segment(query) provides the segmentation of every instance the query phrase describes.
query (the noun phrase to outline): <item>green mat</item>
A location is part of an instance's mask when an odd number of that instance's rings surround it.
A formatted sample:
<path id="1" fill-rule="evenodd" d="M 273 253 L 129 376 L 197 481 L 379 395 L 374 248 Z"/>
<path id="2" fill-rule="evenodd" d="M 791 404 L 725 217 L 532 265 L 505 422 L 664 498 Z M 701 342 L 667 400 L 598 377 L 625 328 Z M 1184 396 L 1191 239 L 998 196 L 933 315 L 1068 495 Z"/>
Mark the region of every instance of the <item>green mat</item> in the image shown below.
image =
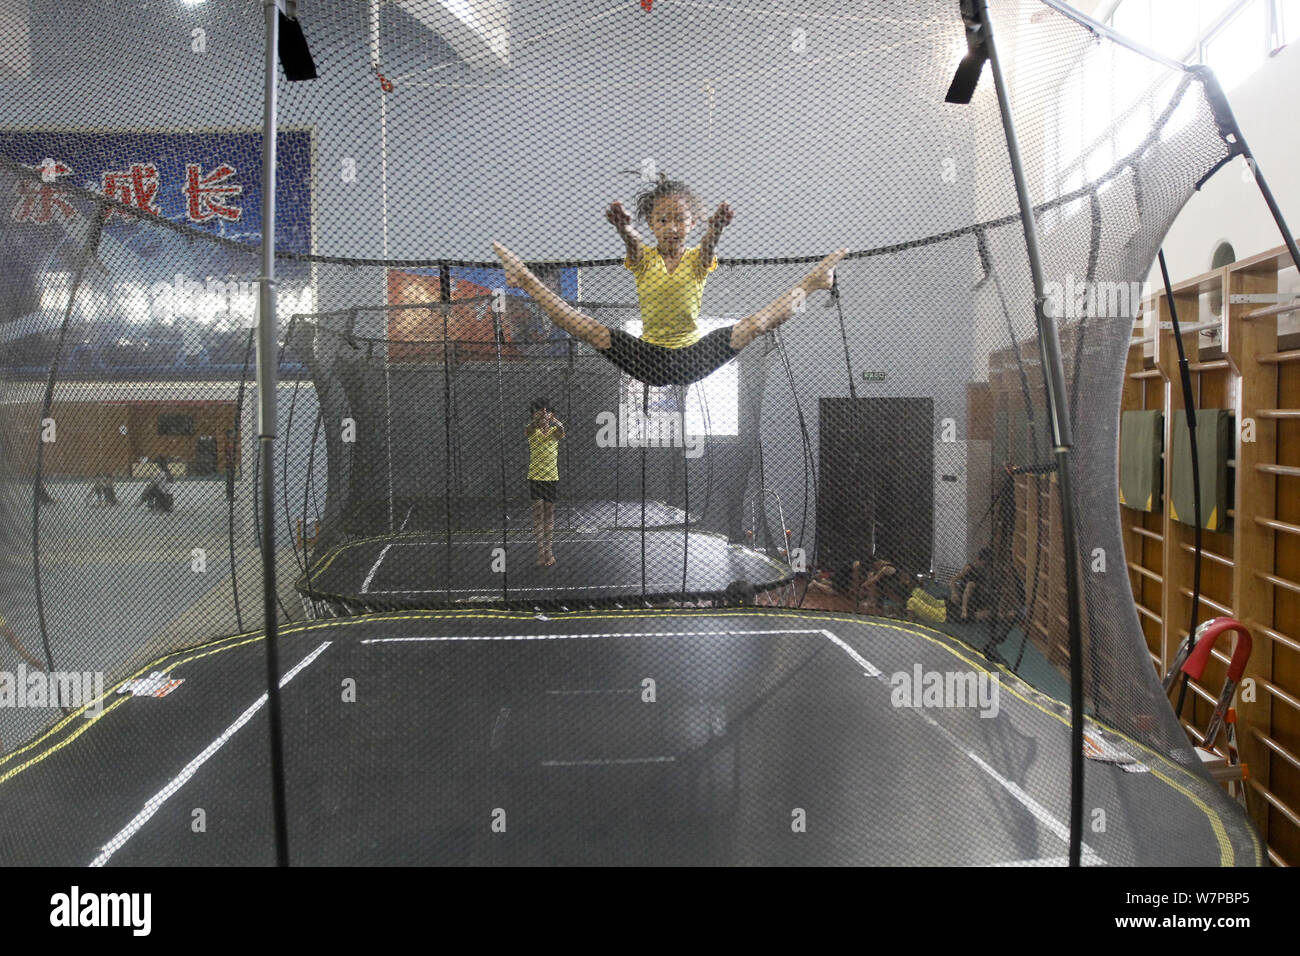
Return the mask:
<path id="1" fill-rule="evenodd" d="M 1228 409 L 1202 409 L 1197 411 L 1197 438 L 1202 506 L 1202 528 L 1219 532 L 1226 527 L 1227 519 L 1229 481 L 1227 463 L 1230 453 L 1232 433 L 1232 414 Z M 1180 409 L 1174 413 L 1172 444 L 1171 482 L 1169 507 L 1171 517 L 1185 524 L 1194 524 L 1194 499 L 1189 434 L 1185 412 Z"/>
<path id="2" fill-rule="evenodd" d="M 1159 509 L 1162 486 L 1161 452 L 1163 443 L 1163 413 L 1157 410 L 1124 411 L 1121 423 L 1119 480 L 1121 504 L 1137 510 L 1151 512 Z"/>

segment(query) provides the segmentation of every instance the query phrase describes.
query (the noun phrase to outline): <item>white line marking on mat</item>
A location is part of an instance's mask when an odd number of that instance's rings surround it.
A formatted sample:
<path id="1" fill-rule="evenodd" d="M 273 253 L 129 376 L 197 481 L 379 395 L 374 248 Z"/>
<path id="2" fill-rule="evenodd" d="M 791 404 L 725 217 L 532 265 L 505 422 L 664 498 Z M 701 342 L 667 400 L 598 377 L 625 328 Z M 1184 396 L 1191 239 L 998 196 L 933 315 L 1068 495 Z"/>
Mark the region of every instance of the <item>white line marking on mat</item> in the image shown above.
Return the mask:
<path id="1" fill-rule="evenodd" d="M 427 594 L 454 593 L 498 595 L 502 592 L 502 588 L 448 588 L 402 589 L 371 591 L 363 584 L 362 592 L 375 595 L 392 594 Z M 623 591 L 640 589 L 641 581 L 624 584 L 607 584 L 588 586 L 518 586 L 508 589 L 516 594 L 547 591 L 608 590 L 613 589 Z M 638 597 L 633 593 L 628 599 Z M 371 581 L 368 576 L 367 584 Z"/>
<path id="2" fill-rule="evenodd" d="M 1006 867 L 1066 867 L 1069 863 L 1069 858 L 1065 856 L 998 862 L 989 864 L 982 863 L 973 865 L 979 866 Z M 1081 855 L 1081 866 L 1095 866 L 1106 865 L 1102 858 L 1084 851 Z"/>
<path id="3" fill-rule="evenodd" d="M 466 635 L 444 636 L 421 636 L 363 639 L 360 644 L 426 642 L 489 641 L 525 641 L 612 638 L 647 637 L 683 637 L 797 634 L 820 635 L 826 633 L 818 629 L 794 630 L 738 630 L 716 631 L 618 632 L 571 634 Z"/>
<path id="4" fill-rule="evenodd" d="M 619 537 L 554 537 L 553 544 L 580 544 L 603 543 L 626 544 L 629 550 L 640 550 L 640 539 L 637 533 Z M 426 539 L 418 541 L 396 541 L 386 546 L 413 547 L 446 547 L 446 537 L 440 537 L 436 531 L 425 532 Z M 702 546 L 712 542 L 720 549 L 724 547 L 740 547 L 710 534 L 698 533 L 690 536 L 691 544 Z M 501 537 L 473 539 L 453 538 L 452 545 L 499 545 L 503 543 Z M 522 549 L 535 544 L 535 538 L 530 534 L 526 536 L 522 533 L 508 539 L 504 544 Z M 679 542 L 684 536 L 659 529 L 647 529 L 651 534 L 658 530 L 662 534 L 671 536 Z"/>
<path id="5" fill-rule="evenodd" d="M 541 762 L 541 766 L 550 767 L 597 766 L 610 765 L 662 763 L 675 762 L 675 756 L 653 756 L 651 757 L 592 759 L 582 760 L 547 760 Z"/>
<path id="6" fill-rule="evenodd" d="M 388 552 L 393 545 L 389 544 L 382 549 L 375 562 L 364 580 L 361 590 L 362 593 L 368 593 L 369 587 L 372 582 L 379 567 Z M 377 592 L 380 593 L 392 593 L 390 592 Z"/>
<path id="7" fill-rule="evenodd" d="M 823 629 L 819 633 L 826 637 L 843 650 L 856 662 L 862 667 L 866 675 L 875 678 L 882 677 L 881 671 L 863 657 L 845 642 L 831 631 Z"/>
<path id="8" fill-rule="evenodd" d="M 640 692 L 638 688 L 612 688 L 608 689 L 575 689 L 571 690 L 561 689 L 548 690 L 545 694 L 552 695 L 588 695 L 611 694 L 636 694 Z"/>
<path id="9" fill-rule="evenodd" d="M 995 781 L 1034 816 L 1041 824 L 1068 845 L 1070 841 L 1069 827 L 1057 820 L 1054 816 L 1013 781 L 1005 778 L 973 751 L 961 743 L 953 733 L 924 711 L 913 708 L 899 708 L 911 711 L 933 727 L 952 745 Z M 858 655 L 845 642 L 829 631 L 820 631 L 849 654 L 857 662 L 875 671 L 874 677 L 889 688 L 890 682 L 879 670 L 873 667 Z M 1082 856 L 1093 858 L 1098 865 L 1106 863 L 1086 844 L 1082 844 Z"/>
<path id="10" fill-rule="evenodd" d="M 90 867 L 101 867 L 145 825 L 167 800 L 189 781 L 203 764 L 220 750 L 269 700 L 265 692 L 218 737 L 185 767 L 161 790 L 147 801 L 141 811 L 115 836 L 108 842 L 97 857 L 90 863 Z M 333 642 L 325 641 L 290 670 L 282 676 L 279 685 L 282 689 L 301 671 L 315 660 Z"/>

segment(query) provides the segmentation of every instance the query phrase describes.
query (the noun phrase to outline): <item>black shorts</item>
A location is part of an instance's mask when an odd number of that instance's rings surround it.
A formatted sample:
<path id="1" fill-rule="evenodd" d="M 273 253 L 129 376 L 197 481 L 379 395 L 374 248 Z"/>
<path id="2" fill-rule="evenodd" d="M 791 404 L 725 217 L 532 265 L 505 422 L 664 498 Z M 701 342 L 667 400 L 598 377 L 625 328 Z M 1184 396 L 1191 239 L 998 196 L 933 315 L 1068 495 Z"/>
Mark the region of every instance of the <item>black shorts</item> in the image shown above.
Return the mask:
<path id="1" fill-rule="evenodd" d="M 531 500 L 553 502 L 557 500 L 558 481 L 550 480 L 535 480 L 529 479 L 528 483 Z"/>
<path id="2" fill-rule="evenodd" d="M 679 348 L 672 348 L 651 344 L 620 329 L 610 329 L 611 346 L 604 354 L 616 366 L 633 377 L 653 387 L 659 387 L 671 384 L 688 385 L 704 378 L 740 353 L 730 347 L 731 326 L 712 331 L 692 345 Z"/>

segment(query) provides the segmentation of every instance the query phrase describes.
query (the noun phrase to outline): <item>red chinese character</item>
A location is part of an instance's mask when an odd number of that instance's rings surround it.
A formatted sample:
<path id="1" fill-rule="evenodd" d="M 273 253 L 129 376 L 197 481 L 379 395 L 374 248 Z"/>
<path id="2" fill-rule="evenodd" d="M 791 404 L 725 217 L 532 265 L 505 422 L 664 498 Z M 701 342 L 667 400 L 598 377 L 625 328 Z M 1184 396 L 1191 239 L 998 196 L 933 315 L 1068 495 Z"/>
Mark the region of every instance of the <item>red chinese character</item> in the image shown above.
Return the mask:
<path id="1" fill-rule="evenodd" d="M 187 200 L 187 217 L 191 222 L 202 223 L 217 218 L 232 222 L 240 221 L 242 210 L 225 202 L 226 198 L 240 195 L 243 189 L 241 185 L 224 182 L 235 174 L 235 169 L 224 163 L 207 175 L 202 175 L 199 164 L 186 164 L 186 185 L 181 189 Z"/>
<path id="2" fill-rule="evenodd" d="M 20 198 L 13 211 L 13 221 L 49 224 L 56 212 L 66 219 L 74 219 L 75 211 L 52 184 L 58 177 L 70 174 L 73 170 L 65 164 L 50 159 L 34 169 L 41 173 L 41 183 L 22 179 L 15 188 Z"/>
<path id="3" fill-rule="evenodd" d="M 105 171 L 102 175 L 103 192 L 107 196 L 123 203 L 158 215 L 160 210 L 156 202 L 159 180 L 156 166 L 152 164 L 134 163 L 126 171 Z"/>
<path id="4" fill-rule="evenodd" d="M 651 12 L 653 0 L 641 0 L 640 4 L 642 8 L 646 10 L 647 12 Z"/>

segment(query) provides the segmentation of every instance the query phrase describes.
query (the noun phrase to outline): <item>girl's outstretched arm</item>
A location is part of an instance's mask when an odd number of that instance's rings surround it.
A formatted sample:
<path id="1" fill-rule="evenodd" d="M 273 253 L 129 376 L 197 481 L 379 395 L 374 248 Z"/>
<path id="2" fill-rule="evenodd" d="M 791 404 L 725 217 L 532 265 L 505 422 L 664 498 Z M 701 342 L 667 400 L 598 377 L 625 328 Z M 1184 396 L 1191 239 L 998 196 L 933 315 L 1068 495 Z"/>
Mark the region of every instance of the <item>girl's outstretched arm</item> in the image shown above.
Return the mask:
<path id="1" fill-rule="evenodd" d="M 723 231 L 731 222 L 733 218 L 733 212 L 729 204 L 724 202 L 719 205 L 717 210 L 709 221 L 709 226 L 702 240 L 698 267 L 702 275 L 707 273 L 708 267 L 714 259 L 717 242 Z"/>
<path id="2" fill-rule="evenodd" d="M 606 217 L 608 221 L 612 223 L 625 243 L 627 259 L 635 271 L 639 267 L 642 243 L 640 237 L 631 226 L 632 218 L 617 199 L 607 208 Z"/>

